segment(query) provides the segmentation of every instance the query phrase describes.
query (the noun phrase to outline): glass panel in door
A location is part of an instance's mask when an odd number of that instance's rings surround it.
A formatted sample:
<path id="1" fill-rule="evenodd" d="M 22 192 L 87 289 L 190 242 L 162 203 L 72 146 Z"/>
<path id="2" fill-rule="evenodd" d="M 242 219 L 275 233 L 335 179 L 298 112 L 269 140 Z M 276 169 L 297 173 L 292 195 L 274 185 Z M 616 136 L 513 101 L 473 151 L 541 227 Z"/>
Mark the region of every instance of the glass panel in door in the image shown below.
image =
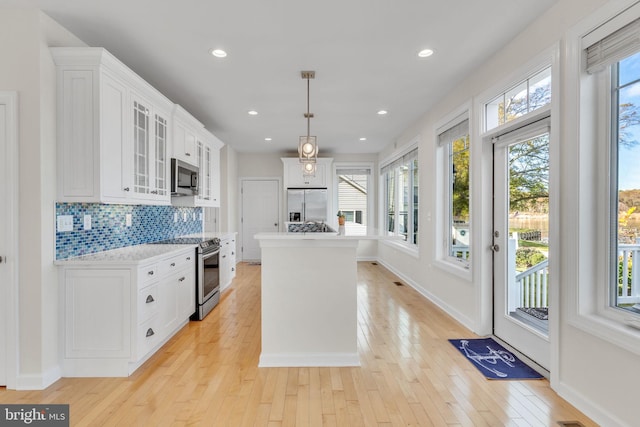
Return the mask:
<path id="1" fill-rule="evenodd" d="M 134 113 L 134 138 L 133 142 L 134 154 L 134 168 L 133 172 L 134 178 L 134 192 L 147 194 L 150 190 L 149 169 L 150 168 L 148 146 L 149 148 L 149 110 L 143 105 L 136 101 L 133 102 Z"/>
<path id="2" fill-rule="evenodd" d="M 166 137 L 167 135 L 167 120 L 156 114 L 155 117 L 155 180 L 155 192 L 159 195 L 167 195 L 167 167 L 168 167 L 166 159 L 167 141 Z"/>
<path id="3" fill-rule="evenodd" d="M 526 137 L 498 142 L 494 147 L 494 334 L 545 368 L 549 367 L 548 332 L 549 282 L 549 134 L 546 126 L 542 132 L 529 132 Z"/>

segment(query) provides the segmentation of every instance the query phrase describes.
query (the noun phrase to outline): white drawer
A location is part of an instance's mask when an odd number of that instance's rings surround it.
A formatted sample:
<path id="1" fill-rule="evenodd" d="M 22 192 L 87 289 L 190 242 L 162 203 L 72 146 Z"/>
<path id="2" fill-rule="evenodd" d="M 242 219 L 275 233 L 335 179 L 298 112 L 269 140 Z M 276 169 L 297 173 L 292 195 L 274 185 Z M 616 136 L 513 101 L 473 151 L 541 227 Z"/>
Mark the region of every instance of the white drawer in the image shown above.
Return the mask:
<path id="1" fill-rule="evenodd" d="M 154 284 L 143 289 L 138 291 L 137 306 L 138 309 L 137 318 L 139 324 L 151 318 L 154 314 L 158 312 L 160 305 L 160 296 L 158 284 Z"/>
<path id="2" fill-rule="evenodd" d="M 155 264 L 149 264 L 142 266 L 138 268 L 138 280 L 139 288 L 142 288 L 146 285 L 153 281 L 158 279 L 160 275 L 158 264 L 154 263 Z"/>
<path id="3" fill-rule="evenodd" d="M 136 344 L 137 342 L 137 358 L 139 359 L 148 353 L 153 347 L 159 343 L 162 337 L 162 329 L 160 315 L 155 315 L 138 326 Z"/>
<path id="4" fill-rule="evenodd" d="M 179 270 L 185 266 L 190 264 L 194 265 L 196 255 L 195 248 L 193 250 L 187 253 L 183 253 L 179 255 L 163 260 L 159 262 L 159 270 L 160 274 L 164 277 L 175 272 Z"/>

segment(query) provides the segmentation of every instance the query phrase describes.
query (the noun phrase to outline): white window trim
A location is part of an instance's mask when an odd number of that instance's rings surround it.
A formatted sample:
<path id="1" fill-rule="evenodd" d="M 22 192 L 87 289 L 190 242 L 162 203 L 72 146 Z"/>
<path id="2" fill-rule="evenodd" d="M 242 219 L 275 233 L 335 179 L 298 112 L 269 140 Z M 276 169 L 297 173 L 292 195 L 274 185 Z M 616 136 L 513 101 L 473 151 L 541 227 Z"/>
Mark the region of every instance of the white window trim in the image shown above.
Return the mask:
<path id="1" fill-rule="evenodd" d="M 420 136 L 418 135 L 412 139 L 409 143 L 384 158 L 379 164 L 379 170 L 377 175 L 378 183 L 378 201 L 378 214 L 379 234 L 382 236 L 387 236 L 385 223 L 386 219 L 385 208 L 386 199 L 384 194 L 385 186 L 382 180 L 383 175 L 379 172 L 385 166 L 393 162 L 412 151 L 418 148 L 418 160 L 419 180 L 422 181 L 423 173 L 420 173 L 420 152 L 419 148 L 420 142 Z M 419 256 L 419 249 L 421 240 L 418 236 L 418 245 L 406 241 L 387 239 L 381 239 L 379 243 L 395 248 L 417 259 Z M 418 187 L 420 189 L 421 186 L 419 181 Z M 420 235 L 420 227 L 417 234 Z"/>
<path id="2" fill-rule="evenodd" d="M 474 257 L 474 251 L 475 241 L 473 233 L 473 208 L 472 204 L 473 184 L 473 143 L 471 139 L 473 122 L 471 112 L 471 103 L 469 102 L 458 108 L 437 123 L 434 138 L 436 149 L 437 175 L 436 184 L 436 200 L 443 201 L 442 205 L 437 211 L 435 224 L 436 228 L 435 233 L 435 254 L 434 265 L 448 272 L 470 281 L 472 280 L 472 268 Z M 465 120 L 469 121 L 470 150 L 469 191 L 470 196 L 469 205 L 469 224 L 471 261 L 462 260 L 449 255 L 447 242 L 450 237 L 449 222 L 448 159 L 446 146 L 439 146 L 438 139 L 440 134 Z"/>
<path id="3" fill-rule="evenodd" d="M 629 13 L 636 17 L 640 14 L 640 4 L 630 0 L 625 7 L 620 5 L 607 5 L 569 31 L 566 42 L 566 92 L 568 99 L 577 100 L 566 115 L 568 132 L 566 143 L 579 154 L 579 166 L 571 179 L 578 190 L 566 202 L 577 207 L 575 215 L 577 219 L 569 232 L 579 239 L 575 251 L 568 251 L 565 258 L 566 276 L 571 275 L 575 276 L 567 290 L 567 316 L 569 324 L 597 337 L 636 354 L 640 354 L 640 325 L 636 315 L 609 306 L 610 286 L 608 249 L 609 245 L 608 228 L 603 226 L 609 215 L 609 207 L 599 203 L 600 197 L 609 196 L 609 183 L 598 179 L 591 173 L 595 162 L 606 167 L 606 174 L 609 169 L 609 145 L 592 143 L 608 131 L 610 124 L 610 107 L 604 115 L 597 110 L 607 107 L 594 105 L 598 95 L 610 101 L 610 97 L 601 92 L 609 85 L 608 70 L 591 76 L 587 74 L 583 55 L 584 45 L 615 31 L 629 21 Z M 598 230 L 596 237 L 591 239 L 586 232 Z"/>
<path id="4" fill-rule="evenodd" d="M 370 173 L 368 181 L 367 196 L 367 213 L 366 217 L 367 225 L 367 234 L 372 234 L 371 230 L 375 229 L 375 220 L 374 216 L 375 206 L 375 201 L 373 196 L 375 192 L 376 179 L 377 171 L 373 162 L 333 162 L 332 175 L 337 178 L 337 170 L 350 168 L 357 169 L 369 169 Z M 338 193 L 339 179 L 334 179 L 334 198 L 333 202 L 335 207 L 339 207 L 338 200 Z"/>

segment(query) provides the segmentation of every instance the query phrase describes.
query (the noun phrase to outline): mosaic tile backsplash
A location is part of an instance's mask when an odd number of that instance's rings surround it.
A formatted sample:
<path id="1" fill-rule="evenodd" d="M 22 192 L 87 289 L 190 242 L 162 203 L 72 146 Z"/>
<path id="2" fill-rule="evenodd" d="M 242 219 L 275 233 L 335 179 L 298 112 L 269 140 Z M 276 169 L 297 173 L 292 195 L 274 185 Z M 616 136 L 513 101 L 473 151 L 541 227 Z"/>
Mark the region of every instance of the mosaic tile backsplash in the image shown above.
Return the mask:
<path id="1" fill-rule="evenodd" d="M 129 246 L 153 242 L 172 238 L 184 235 L 202 232 L 202 208 L 163 206 L 131 205 L 112 205 L 85 203 L 56 203 L 56 217 L 60 215 L 73 215 L 73 231 L 65 232 L 56 232 L 56 260 L 64 259 Z M 84 230 L 84 215 L 91 215 L 91 230 Z M 132 214 L 132 223 L 131 227 L 126 227 L 126 214 Z M 178 221 L 174 222 L 175 213 Z"/>

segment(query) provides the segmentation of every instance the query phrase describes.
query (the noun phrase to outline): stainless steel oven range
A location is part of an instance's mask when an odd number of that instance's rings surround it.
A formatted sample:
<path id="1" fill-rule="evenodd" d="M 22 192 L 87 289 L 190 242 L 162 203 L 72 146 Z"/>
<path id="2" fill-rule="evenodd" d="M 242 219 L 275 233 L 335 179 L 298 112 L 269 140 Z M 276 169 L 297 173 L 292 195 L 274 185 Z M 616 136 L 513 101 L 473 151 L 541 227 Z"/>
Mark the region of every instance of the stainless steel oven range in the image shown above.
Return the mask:
<path id="1" fill-rule="evenodd" d="M 218 304 L 220 296 L 220 267 L 219 263 L 220 247 L 220 239 L 214 237 L 213 239 L 201 242 L 197 249 L 197 264 L 196 305 L 196 310 L 191 320 L 201 320 Z"/>
<path id="2" fill-rule="evenodd" d="M 196 304 L 193 315 L 191 317 L 192 320 L 201 320 L 218 304 L 220 295 L 220 271 L 219 267 L 220 239 L 216 238 L 192 237 L 184 237 L 154 242 L 158 244 L 197 244 L 196 253 L 197 257 L 196 268 Z"/>

